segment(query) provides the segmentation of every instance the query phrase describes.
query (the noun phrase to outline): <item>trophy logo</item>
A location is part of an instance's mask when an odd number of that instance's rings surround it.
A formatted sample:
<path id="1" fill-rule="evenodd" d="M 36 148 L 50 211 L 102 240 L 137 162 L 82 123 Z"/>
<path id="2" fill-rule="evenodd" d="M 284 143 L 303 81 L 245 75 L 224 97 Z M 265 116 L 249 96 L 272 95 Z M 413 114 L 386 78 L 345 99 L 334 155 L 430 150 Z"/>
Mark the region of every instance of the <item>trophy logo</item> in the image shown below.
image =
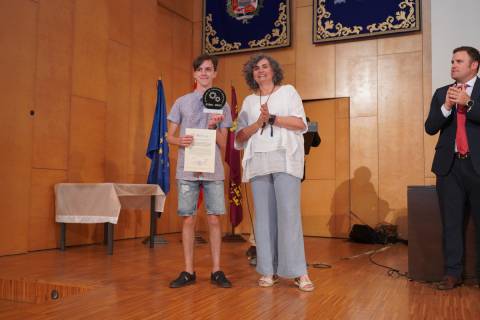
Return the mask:
<path id="1" fill-rule="evenodd" d="M 205 107 L 204 110 L 205 113 L 210 113 L 223 114 L 223 108 L 226 103 L 226 95 L 222 89 L 215 87 L 213 87 L 206 90 L 203 95 L 202 100 Z"/>

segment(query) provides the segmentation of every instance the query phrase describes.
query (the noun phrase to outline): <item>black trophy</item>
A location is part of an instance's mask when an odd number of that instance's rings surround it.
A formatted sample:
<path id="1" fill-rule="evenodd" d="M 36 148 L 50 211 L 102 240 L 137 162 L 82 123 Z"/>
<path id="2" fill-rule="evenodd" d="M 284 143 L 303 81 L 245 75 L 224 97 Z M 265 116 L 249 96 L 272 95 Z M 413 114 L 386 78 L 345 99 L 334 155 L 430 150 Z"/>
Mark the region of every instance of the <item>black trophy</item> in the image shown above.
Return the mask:
<path id="1" fill-rule="evenodd" d="M 210 113 L 223 114 L 223 108 L 226 103 L 226 96 L 225 92 L 221 89 L 216 87 L 213 87 L 206 90 L 202 97 L 202 101 L 205 107 L 204 110 L 205 113 Z"/>

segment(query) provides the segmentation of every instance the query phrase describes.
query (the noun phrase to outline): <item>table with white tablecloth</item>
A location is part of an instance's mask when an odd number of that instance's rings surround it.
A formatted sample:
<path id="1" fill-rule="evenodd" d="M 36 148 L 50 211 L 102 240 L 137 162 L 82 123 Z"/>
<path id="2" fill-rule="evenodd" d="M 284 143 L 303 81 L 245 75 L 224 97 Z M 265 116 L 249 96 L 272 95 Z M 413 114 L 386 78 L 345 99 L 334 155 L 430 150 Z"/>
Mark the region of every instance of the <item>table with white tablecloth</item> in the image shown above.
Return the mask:
<path id="1" fill-rule="evenodd" d="M 158 215 L 163 212 L 166 196 L 158 185 L 150 184 L 99 183 L 60 183 L 55 185 L 56 222 L 61 224 L 61 236 L 60 247 L 63 251 L 65 247 L 66 232 L 65 223 L 105 223 L 105 239 L 108 244 L 108 253 L 113 254 L 113 224 L 117 224 L 121 208 L 140 209 L 150 207 L 150 247 L 154 246 L 153 239 L 156 232 L 156 223 Z"/>

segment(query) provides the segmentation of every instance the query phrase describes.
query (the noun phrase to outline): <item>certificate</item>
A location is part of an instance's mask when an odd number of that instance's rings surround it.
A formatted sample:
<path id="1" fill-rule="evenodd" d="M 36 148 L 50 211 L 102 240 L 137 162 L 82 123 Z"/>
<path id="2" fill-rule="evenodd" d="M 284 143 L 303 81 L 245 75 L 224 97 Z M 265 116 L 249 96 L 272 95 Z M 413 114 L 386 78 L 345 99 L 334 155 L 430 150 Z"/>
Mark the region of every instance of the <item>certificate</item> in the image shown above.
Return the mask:
<path id="1" fill-rule="evenodd" d="M 204 172 L 213 173 L 215 169 L 215 157 L 216 135 L 216 130 L 202 129 L 186 128 L 185 135 L 193 135 L 193 143 L 189 146 L 185 148 L 184 171 L 197 172 Z"/>

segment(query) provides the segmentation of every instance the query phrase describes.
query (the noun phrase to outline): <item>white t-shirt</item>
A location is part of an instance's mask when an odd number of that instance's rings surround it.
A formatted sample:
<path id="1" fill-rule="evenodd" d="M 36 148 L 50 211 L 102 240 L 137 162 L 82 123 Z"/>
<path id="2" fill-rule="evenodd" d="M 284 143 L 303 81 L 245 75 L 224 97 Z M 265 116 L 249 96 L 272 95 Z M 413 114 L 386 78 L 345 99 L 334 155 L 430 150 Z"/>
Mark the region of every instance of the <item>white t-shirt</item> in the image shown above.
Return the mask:
<path id="1" fill-rule="evenodd" d="M 237 132 L 255 122 L 258 118 L 260 114 L 260 101 L 263 105 L 268 99 L 267 103 L 270 114 L 274 114 L 280 116 L 293 116 L 301 118 L 305 125 L 305 129 L 296 131 L 267 124 L 263 131 L 260 129 L 254 134 L 244 143 L 240 144 L 235 141 L 235 148 L 239 150 L 244 149 L 242 164 L 243 170 L 242 181 L 247 182 L 252 178 L 256 176 L 269 174 L 279 172 L 285 172 L 301 179 L 303 177 L 304 155 L 304 147 L 303 134 L 307 129 L 307 124 L 302 101 L 298 93 L 292 85 L 283 85 L 269 96 L 260 96 L 253 94 L 246 97 L 243 102 L 242 108 L 237 119 Z"/>

